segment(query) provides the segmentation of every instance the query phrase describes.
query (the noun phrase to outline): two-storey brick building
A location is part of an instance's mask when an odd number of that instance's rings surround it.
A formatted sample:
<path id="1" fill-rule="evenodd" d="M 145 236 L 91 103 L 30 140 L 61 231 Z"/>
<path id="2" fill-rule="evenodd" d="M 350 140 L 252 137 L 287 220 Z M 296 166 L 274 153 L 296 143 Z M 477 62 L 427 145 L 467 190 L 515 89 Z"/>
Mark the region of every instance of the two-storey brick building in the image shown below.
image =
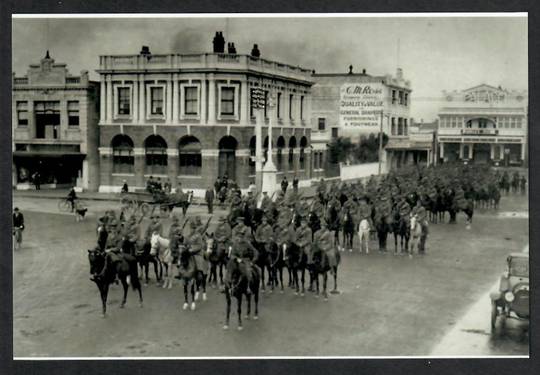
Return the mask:
<path id="1" fill-rule="evenodd" d="M 276 105 L 274 111 L 266 111 L 262 130 L 264 148 L 268 147 L 268 115 L 273 112 L 273 160 L 278 169 L 278 182 L 284 174 L 291 178 L 296 175 L 302 180 L 311 179 L 311 130 L 309 124 L 311 85 L 311 70 L 263 59 L 252 51 L 252 55 L 238 54 L 230 48 L 227 54 L 215 44 L 214 53 L 186 54 L 152 54 L 146 46 L 139 54 L 100 56 L 101 108 L 99 121 L 101 173 L 100 191 L 117 191 L 125 179 L 131 189 L 143 188 L 149 176 L 163 180 L 169 179 L 174 188 L 179 184 L 200 194 L 219 177 L 226 175 L 237 182 L 242 189 L 255 179 L 255 130 L 256 122 L 251 97 L 252 89 L 263 89 L 266 96 L 274 94 Z"/>
<path id="2" fill-rule="evenodd" d="M 98 135 L 97 131 L 99 87 L 95 82 L 90 82 L 87 71 L 82 71 L 80 76 L 69 75 L 66 64 L 56 63 L 47 50 L 46 56 L 37 64 L 30 65 L 26 75 L 18 78 L 13 73 L 12 107 L 13 186 L 18 189 L 28 189 L 33 181 L 32 175 L 40 174 L 38 178 L 43 188 L 76 186 L 82 189 L 97 190 L 99 183 L 99 160 L 97 155 Z"/>

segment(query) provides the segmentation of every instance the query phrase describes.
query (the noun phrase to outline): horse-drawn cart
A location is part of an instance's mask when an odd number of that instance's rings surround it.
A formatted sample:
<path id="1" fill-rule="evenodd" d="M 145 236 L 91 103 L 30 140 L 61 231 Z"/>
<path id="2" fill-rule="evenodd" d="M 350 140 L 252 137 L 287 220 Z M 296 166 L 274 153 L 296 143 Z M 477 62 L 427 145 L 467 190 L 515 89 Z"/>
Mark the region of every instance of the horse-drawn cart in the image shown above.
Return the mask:
<path id="1" fill-rule="evenodd" d="M 149 213 L 152 214 L 158 207 L 161 214 L 169 216 L 175 207 L 182 207 L 184 215 L 191 201 L 192 194 L 186 194 L 182 192 L 168 194 L 162 191 L 155 191 L 151 193 L 145 190 L 141 190 L 137 191 L 131 192 L 121 194 L 120 202 L 122 209 L 126 214 L 131 215 L 136 214 L 145 216 Z"/>

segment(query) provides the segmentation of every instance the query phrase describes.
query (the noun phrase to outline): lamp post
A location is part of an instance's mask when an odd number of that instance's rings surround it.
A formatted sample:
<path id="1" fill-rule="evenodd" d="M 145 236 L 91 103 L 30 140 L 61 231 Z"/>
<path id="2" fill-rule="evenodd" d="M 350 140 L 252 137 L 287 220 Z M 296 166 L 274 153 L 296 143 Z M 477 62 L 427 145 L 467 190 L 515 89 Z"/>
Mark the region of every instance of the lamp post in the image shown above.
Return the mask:
<path id="1" fill-rule="evenodd" d="M 383 146 L 383 118 L 384 116 L 389 117 L 389 115 L 385 114 L 384 115 L 384 110 L 381 109 L 380 114 L 380 121 L 379 142 L 379 151 L 378 149 L 379 156 L 378 171 L 378 175 L 382 175 L 382 166 Z"/>
<path id="2" fill-rule="evenodd" d="M 274 100 L 273 95 L 271 92 L 268 98 L 268 102 L 264 104 L 268 107 L 269 122 L 268 129 L 268 136 L 269 140 L 268 145 L 268 155 L 267 160 L 262 170 L 262 191 L 266 191 L 270 196 L 275 192 L 276 188 L 276 176 L 277 170 L 273 162 L 272 151 L 272 129 L 274 110 Z"/>

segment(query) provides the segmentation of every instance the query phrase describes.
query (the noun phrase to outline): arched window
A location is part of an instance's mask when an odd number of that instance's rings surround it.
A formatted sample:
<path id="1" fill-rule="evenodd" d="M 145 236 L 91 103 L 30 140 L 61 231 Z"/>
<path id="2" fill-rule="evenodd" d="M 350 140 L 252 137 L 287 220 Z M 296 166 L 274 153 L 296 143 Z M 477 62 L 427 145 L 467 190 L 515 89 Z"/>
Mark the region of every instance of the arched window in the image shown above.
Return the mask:
<path id="1" fill-rule="evenodd" d="M 289 169 L 292 170 L 294 169 L 294 150 L 297 146 L 296 139 L 294 136 L 292 136 L 289 141 L 289 152 L 288 157 Z"/>
<path id="2" fill-rule="evenodd" d="M 202 160 L 201 151 L 201 143 L 196 137 L 192 136 L 183 136 L 179 141 L 178 147 L 179 155 L 179 175 L 200 175 L 201 173 Z"/>
<path id="3" fill-rule="evenodd" d="M 277 169 L 278 171 L 282 171 L 283 169 L 283 149 L 285 146 L 285 141 L 283 137 L 284 136 L 280 136 L 277 141 Z"/>
<path id="4" fill-rule="evenodd" d="M 255 175 L 256 171 L 256 136 L 252 136 L 250 140 L 249 148 L 250 152 L 249 167 L 249 175 L 251 176 Z"/>
<path id="5" fill-rule="evenodd" d="M 238 146 L 238 141 L 234 137 L 230 136 L 225 136 L 219 141 L 218 146 L 219 151 L 218 160 L 218 175 L 223 176 L 227 175 L 228 178 L 234 180 L 236 179 L 236 150 Z"/>
<path id="6" fill-rule="evenodd" d="M 307 146 L 307 139 L 305 136 L 301 138 L 300 145 L 299 165 L 299 169 L 302 170 L 306 169 L 305 168 L 305 149 Z"/>
<path id="7" fill-rule="evenodd" d="M 145 141 L 146 171 L 147 174 L 167 174 L 167 145 L 165 141 L 161 136 L 155 135 L 150 135 Z"/>
<path id="8" fill-rule="evenodd" d="M 131 174 L 134 173 L 134 157 L 133 150 L 134 146 L 131 138 L 125 135 L 116 135 L 112 140 L 111 144 L 113 156 L 113 173 L 127 173 Z"/>

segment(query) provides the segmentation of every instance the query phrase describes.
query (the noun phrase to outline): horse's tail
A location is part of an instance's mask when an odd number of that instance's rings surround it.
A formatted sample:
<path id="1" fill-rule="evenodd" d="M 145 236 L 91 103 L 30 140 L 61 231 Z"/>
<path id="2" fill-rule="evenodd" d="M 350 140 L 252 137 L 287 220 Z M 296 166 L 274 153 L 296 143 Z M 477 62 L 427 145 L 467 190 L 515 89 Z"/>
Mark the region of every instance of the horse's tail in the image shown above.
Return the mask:
<path id="1" fill-rule="evenodd" d="M 137 262 L 130 262 L 129 264 L 129 268 L 130 280 L 133 290 L 136 290 L 141 288 L 140 279 L 139 281 Z"/>

